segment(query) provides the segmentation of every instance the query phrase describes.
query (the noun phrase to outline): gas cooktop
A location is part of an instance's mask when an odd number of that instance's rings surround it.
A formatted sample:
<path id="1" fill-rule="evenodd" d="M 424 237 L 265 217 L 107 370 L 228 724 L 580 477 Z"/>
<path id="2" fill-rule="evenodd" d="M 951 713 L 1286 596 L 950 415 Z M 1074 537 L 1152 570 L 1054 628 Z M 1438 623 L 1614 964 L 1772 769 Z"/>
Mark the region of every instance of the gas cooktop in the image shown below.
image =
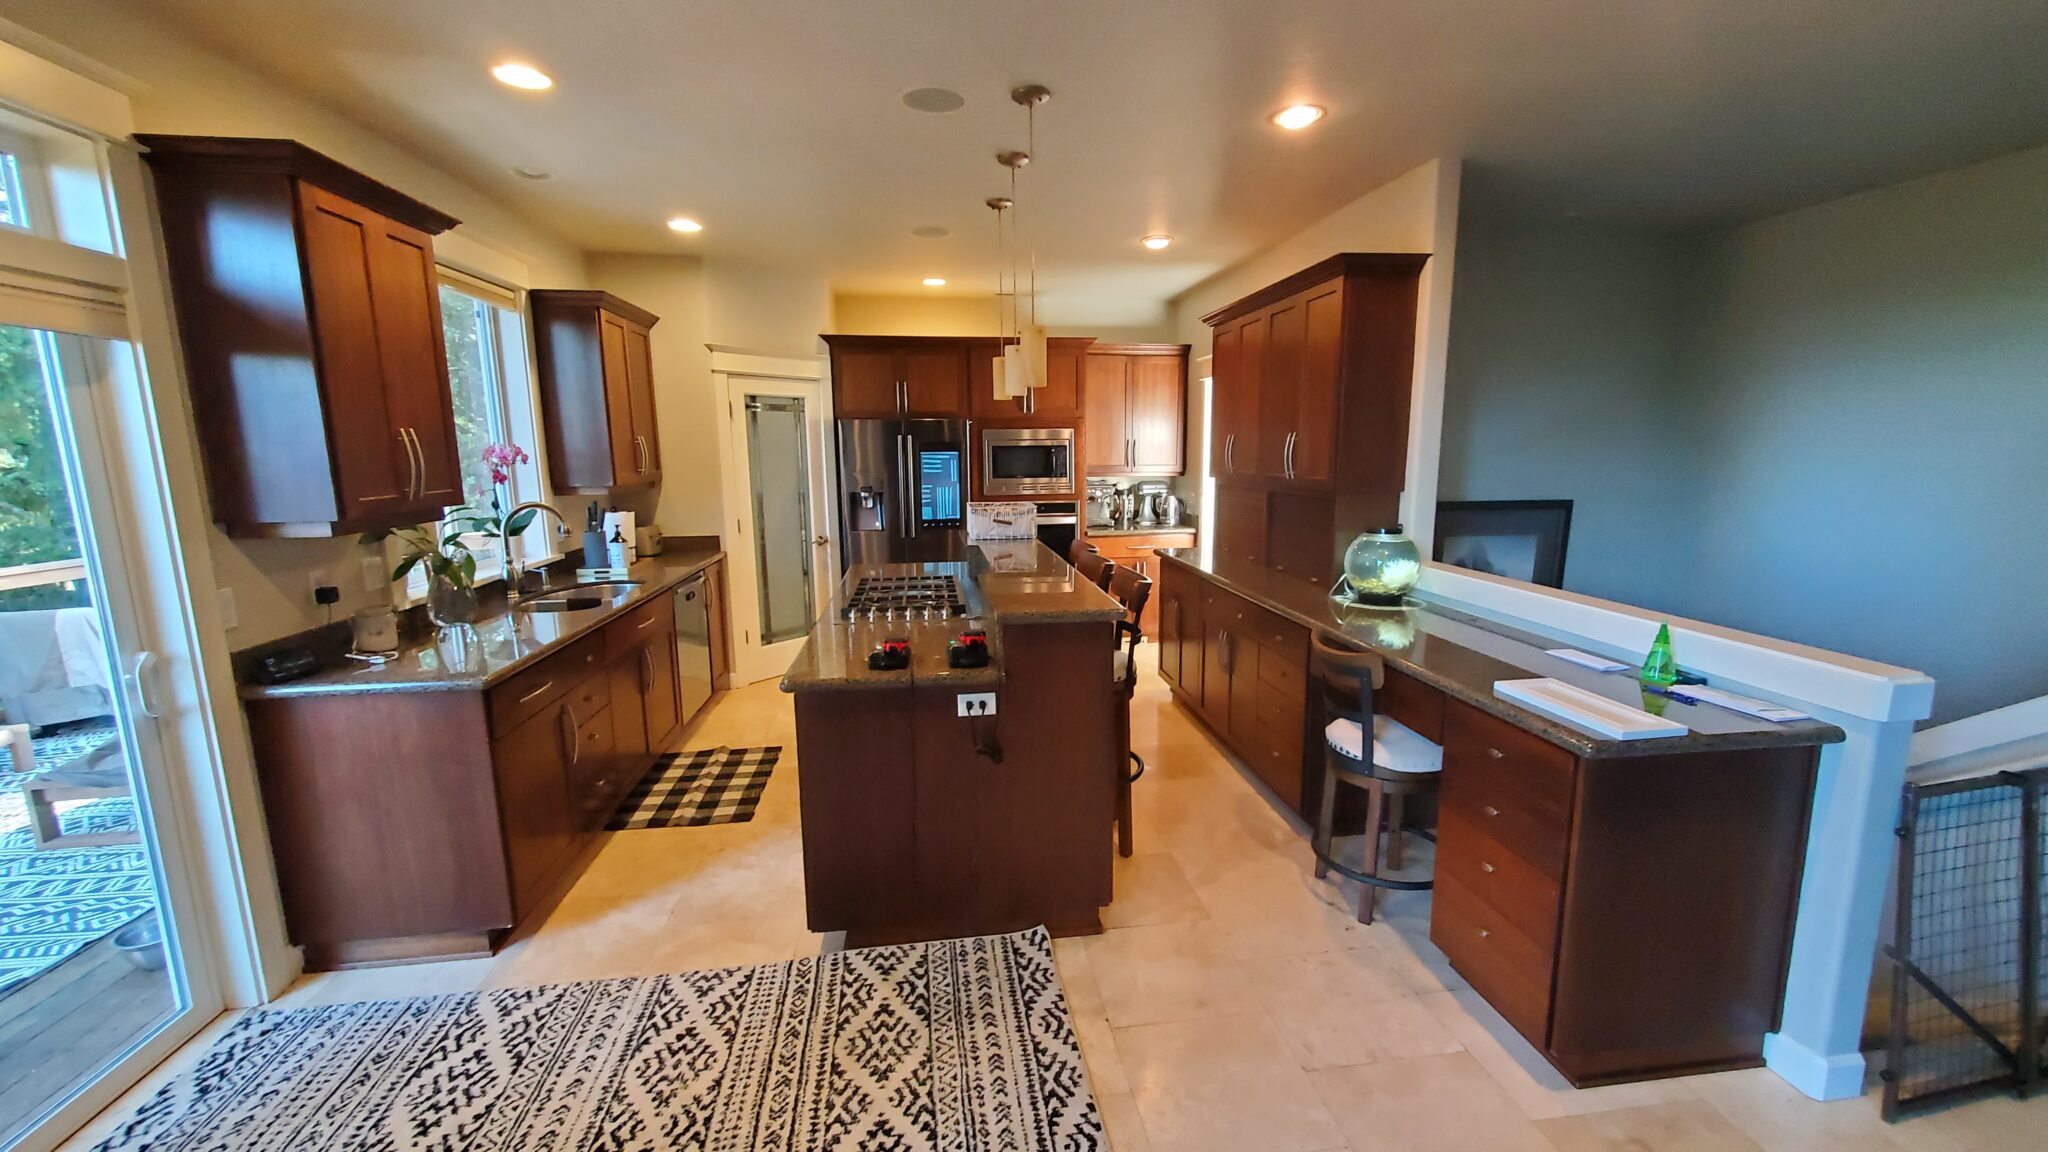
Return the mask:
<path id="1" fill-rule="evenodd" d="M 888 620 L 941 619 L 962 614 L 964 609 L 956 578 L 949 575 L 892 576 L 870 574 L 859 577 L 844 610 L 847 619 Z"/>

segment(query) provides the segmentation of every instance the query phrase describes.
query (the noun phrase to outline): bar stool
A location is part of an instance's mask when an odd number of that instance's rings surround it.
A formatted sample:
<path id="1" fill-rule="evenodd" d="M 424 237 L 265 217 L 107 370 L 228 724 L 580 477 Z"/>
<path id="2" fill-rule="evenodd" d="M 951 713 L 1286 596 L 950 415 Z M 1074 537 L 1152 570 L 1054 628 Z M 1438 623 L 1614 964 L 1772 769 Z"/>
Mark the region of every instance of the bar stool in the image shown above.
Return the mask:
<path id="1" fill-rule="evenodd" d="M 1316 878 L 1325 877 L 1331 869 L 1362 884 L 1357 918 L 1360 923 L 1372 924 L 1376 889 L 1428 890 L 1433 880 L 1397 880 L 1380 876 L 1379 831 L 1384 811 L 1387 825 L 1386 865 L 1395 870 L 1401 866 L 1403 809 L 1407 797 L 1436 791 L 1442 768 L 1442 747 L 1396 721 L 1375 714 L 1373 691 L 1384 682 L 1384 665 L 1376 654 L 1334 646 L 1319 633 L 1312 637 L 1312 661 L 1321 689 L 1324 710 L 1331 718 L 1325 728 L 1324 787 L 1313 840 Z M 1332 834 L 1337 789 L 1340 784 L 1364 789 L 1368 796 L 1362 868 L 1355 869 L 1337 862 L 1332 855 Z M 1369 749 L 1363 733 L 1372 732 Z"/>
<path id="2" fill-rule="evenodd" d="M 1084 580 L 1094 584 L 1105 592 L 1109 591 L 1112 578 L 1118 567 L 1114 561 L 1102 556 L 1099 552 L 1089 551 L 1082 554 L 1073 561 L 1076 570 Z"/>
<path id="3" fill-rule="evenodd" d="M 1068 551 L 1068 557 L 1070 564 L 1078 568 L 1080 564 L 1080 559 L 1084 554 L 1100 552 L 1098 547 L 1085 539 L 1077 537 L 1072 543 Z"/>
<path id="4" fill-rule="evenodd" d="M 1118 621 L 1118 645 L 1113 655 L 1114 691 L 1118 702 L 1118 745 L 1125 755 L 1120 762 L 1116 816 L 1118 849 L 1121 856 L 1129 857 L 1133 851 L 1132 785 L 1142 776 L 1145 767 L 1142 760 L 1130 747 L 1130 709 L 1137 681 L 1136 651 L 1144 636 L 1139 623 L 1153 587 L 1153 581 L 1135 568 L 1119 568 L 1113 572 L 1109 590 L 1124 608 L 1125 616 Z"/>

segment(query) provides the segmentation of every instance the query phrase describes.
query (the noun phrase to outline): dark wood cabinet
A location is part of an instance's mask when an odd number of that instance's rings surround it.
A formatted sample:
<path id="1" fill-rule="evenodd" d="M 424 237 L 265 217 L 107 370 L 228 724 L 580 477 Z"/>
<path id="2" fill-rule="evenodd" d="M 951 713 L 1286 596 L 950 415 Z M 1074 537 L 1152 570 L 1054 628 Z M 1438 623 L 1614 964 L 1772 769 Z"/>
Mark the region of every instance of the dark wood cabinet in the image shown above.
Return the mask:
<path id="1" fill-rule="evenodd" d="M 1193 548 L 1196 543 L 1195 531 L 1189 530 L 1166 530 L 1138 534 L 1088 535 L 1089 541 L 1096 545 L 1101 555 L 1116 562 L 1119 567 L 1132 568 L 1154 581 L 1154 589 L 1138 622 L 1147 638 L 1158 639 L 1160 622 L 1159 574 L 1160 563 L 1157 553 L 1160 549 Z"/>
<path id="2" fill-rule="evenodd" d="M 1213 330 L 1212 452 L 1220 489 L 1211 530 L 1236 542 L 1232 554 L 1259 553 L 1264 561 L 1310 580 L 1329 579 L 1344 546 L 1360 530 L 1393 522 L 1404 485 L 1418 285 L 1426 254 L 1351 254 L 1336 256 L 1204 317 Z M 1220 492 L 1233 488 L 1262 495 L 1225 501 Z M 1237 526 L 1227 522 L 1232 515 L 1256 517 Z"/>
<path id="3" fill-rule="evenodd" d="M 529 293 L 551 481 L 558 490 L 596 494 L 657 484 L 661 476 L 661 454 L 656 418 L 650 334 L 659 317 L 601 290 L 537 290 Z"/>
<path id="4" fill-rule="evenodd" d="M 691 718 L 681 715 L 672 591 L 665 588 L 488 689 L 291 696 L 251 700 L 247 706 L 290 931 L 315 969 L 428 957 L 487 953 L 565 889 L 609 819 L 659 755 L 670 750 Z"/>
<path id="5" fill-rule="evenodd" d="M 995 338 L 915 337 L 824 335 L 831 357 L 835 417 L 841 419 L 914 417 L 937 418 L 968 418 L 971 407 L 971 382 L 979 376 L 992 381 L 985 368 L 976 373 L 975 360 L 991 360 L 1001 345 Z"/>
<path id="6" fill-rule="evenodd" d="M 1094 344 L 1086 354 L 1084 464 L 1089 476 L 1174 476 L 1185 472 L 1185 419 L 1188 348 L 1185 344 Z"/>
<path id="7" fill-rule="evenodd" d="M 175 311 L 204 454 L 213 516 L 233 536 L 326 536 L 431 520 L 463 497 L 432 240 L 456 220 L 289 140 L 142 135 L 155 183 Z"/>
<path id="8" fill-rule="evenodd" d="M 970 414 L 974 419 L 1000 421 L 1009 426 L 1071 426 L 1082 419 L 1083 376 L 1086 351 L 1094 342 L 1092 337 L 1055 337 L 1047 340 L 1046 383 L 1022 397 L 995 397 L 993 361 L 1002 344 L 991 340 L 985 354 L 970 357 L 971 376 Z"/>

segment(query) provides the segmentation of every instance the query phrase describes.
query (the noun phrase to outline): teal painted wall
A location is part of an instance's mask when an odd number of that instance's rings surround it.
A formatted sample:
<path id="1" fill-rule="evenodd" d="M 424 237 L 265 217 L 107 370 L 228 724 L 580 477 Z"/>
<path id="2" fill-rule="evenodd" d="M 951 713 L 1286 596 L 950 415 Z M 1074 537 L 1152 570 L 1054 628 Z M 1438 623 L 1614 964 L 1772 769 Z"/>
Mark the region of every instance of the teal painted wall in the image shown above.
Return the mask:
<path id="1" fill-rule="evenodd" d="M 1920 669 L 1937 678 L 1936 723 L 2048 694 L 2048 147 L 1689 239 L 1516 232 L 1462 242 L 1459 290 L 1452 316 L 1442 477 L 1444 499 L 1570 496 L 1578 502 L 1565 584 L 1572 589 Z M 1649 478 L 1658 458 L 1677 466 L 1662 488 Z"/>

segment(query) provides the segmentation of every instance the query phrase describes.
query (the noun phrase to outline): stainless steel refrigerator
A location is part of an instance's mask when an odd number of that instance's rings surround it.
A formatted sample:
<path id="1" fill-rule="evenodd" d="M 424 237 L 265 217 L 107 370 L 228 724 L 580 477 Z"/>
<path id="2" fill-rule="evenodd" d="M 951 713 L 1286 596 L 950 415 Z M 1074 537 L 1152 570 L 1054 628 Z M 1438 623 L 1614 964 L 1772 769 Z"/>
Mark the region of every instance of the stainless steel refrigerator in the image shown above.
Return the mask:
<path id="1" fill-rule="evenodd" d="M 969 497 L 970 421 L 925 419 L 921 420 L 839 420 L 838 425 L 839 490 L 842 501 L 842 561 L 848 565 L 964 559 L 966 553 L 965 508 Z"/>

